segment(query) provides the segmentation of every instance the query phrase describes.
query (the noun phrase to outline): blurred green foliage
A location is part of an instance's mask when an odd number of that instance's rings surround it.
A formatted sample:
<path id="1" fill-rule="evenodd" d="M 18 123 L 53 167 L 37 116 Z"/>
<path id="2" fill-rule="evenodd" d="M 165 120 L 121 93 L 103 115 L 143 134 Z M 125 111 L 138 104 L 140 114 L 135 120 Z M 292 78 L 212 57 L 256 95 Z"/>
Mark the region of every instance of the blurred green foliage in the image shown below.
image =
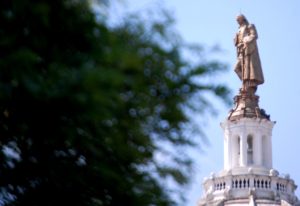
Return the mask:
<path id="1" fill-rule="evenodd" d="M 188 156 L 180 154 L 167 155 L 161 145 L 168 144 L 175 152 L 177 147 L 191 147 L 195 143 L 184 131 L 184 126 L 190 123 L 186 110 L 194 108 L 204 111 L 210 104 L 205 97 L 204 92 L 210 92 L 223 99 L 228 98 L 228 89 L 217 83 L 201 83 L 201 78 L 213 75 L 224 68 L 222 64 L 214 62 L 203 62 L 195 65 L 184 60 L 182 52 L 186 48 L 181 40 L 167 33 L 169 26 L 168 21 L 152 22 L 146 23 L 137 17 L 130 18 L 119 25 L 110 28 L 106 22 L 97 21 L 87 1 L 63 0 L 5 0 L 0 3 L 0 166 L 0 197 L 2 205 L 52 206 L 57 205 L 98 205 L 140 205 L 175 205 L 176 201 L 172 199 L 168 187 L 162 180 L 170 177 L 180 185 L 187 183 L 191 162 Z M 170 164 L 164 164 L 156 157 L 171 156 Z"/>

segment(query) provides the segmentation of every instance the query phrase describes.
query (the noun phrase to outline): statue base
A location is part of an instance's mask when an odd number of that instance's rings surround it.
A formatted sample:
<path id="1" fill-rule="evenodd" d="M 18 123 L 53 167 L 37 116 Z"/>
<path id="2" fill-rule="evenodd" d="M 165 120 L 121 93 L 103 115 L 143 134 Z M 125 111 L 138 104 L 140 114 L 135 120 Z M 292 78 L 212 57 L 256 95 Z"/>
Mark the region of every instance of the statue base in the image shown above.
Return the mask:
<path id="1" fill-rule="evenodd" d="M 228 120 L 237 120 L 241 118 L 257 118 L 266 119 L 270 120 L 270 116 L 266 114 L 264 110 L 259 108 L 259 103 L 258 105 L 259 100 L 259 96 L 255 95 L 255 90 L 248 90 L 240 89 L 239 94 L 234 97 L 235 108 L 231 109 L 228 116 Z"/>

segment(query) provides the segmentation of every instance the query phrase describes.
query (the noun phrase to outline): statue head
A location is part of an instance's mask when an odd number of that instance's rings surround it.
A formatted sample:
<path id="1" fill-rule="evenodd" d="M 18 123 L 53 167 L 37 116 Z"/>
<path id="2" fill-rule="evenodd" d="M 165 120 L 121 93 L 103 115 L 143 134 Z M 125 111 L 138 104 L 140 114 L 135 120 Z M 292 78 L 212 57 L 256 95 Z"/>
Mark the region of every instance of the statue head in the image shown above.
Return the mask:
<path id="1" fill-rule="evenodd" d="M 249 23 L 245 16 L 242 14 L 241 14 L 237 16 L 236 19 L 239 24 L 239 25 L 243 25 L 244 24 L 248 25 Z"/>

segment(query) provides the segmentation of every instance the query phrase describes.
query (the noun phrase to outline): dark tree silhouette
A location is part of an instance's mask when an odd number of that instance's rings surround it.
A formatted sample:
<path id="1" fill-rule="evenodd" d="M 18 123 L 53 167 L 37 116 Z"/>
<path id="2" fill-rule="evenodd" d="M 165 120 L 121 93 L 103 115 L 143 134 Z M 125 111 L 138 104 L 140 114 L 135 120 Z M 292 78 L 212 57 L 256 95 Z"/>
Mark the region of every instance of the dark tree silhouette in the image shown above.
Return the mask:
<path id="1" fill-rule="evenodd" d="M 190 163 L 189 157 L 179 155 L 171 155 L 174 164 L 167 165 L 159 163 L 154 156 L 163 150 L 158 143 L 164 142 L 175 147 L 193 146 L 193 140 L 184 133 L 184 125 L 190 122 L 185 110 L 194 107 L 205 110 L 206 106 L 205 92 L 211 92 L 222 99 L 226 98 L 228 93 L 227 88 L 218 84 L 201 84 L 201 78 L 212 75 L 223 68 L 221 64 L 213 62 L 203 62 L 196 65 L 184 60 L 181 51 L 185 49 L 183 41 L 171 38 L 165 32 L 169 27 L 166 21 L 147 23 L 129 19 L 114 27 L 109 27 L 106 22 L 97 21 L 87 1 L 65 0 L 3 0 L 0 4 L 0 158 L 0 198 L 3 205 L 26 205 L 35 206 L 70 205 L 74 206 L 97 205 L 171 205 L 175 204 L 164 185 L 160 181 L 167 177 L 172 177 L 179 184 L 186 184 L 188 174 L 186 168 Z"/>

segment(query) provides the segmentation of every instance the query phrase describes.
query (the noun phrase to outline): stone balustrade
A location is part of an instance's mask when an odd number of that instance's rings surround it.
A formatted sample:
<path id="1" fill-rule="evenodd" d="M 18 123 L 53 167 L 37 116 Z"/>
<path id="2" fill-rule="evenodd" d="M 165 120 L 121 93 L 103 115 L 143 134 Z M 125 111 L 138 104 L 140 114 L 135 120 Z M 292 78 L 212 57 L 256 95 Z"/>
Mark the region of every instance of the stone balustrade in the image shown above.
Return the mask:
<path id="1" fill-rule="evenodd" d="M 243 198 L 248 198 L 250 193 L 256 196 L 256 198 L 270 199 L 277 200 L 282 199 L 286 200 L 290 202 L 295 202 L 297 198 L 294 193 L 297 187 L 292 179 L 289 178 L 289 176 L 283 177 L 276 175 L 239 174 L 240 175 L 227 175 L 221 176 L 213 176 L 205 180 L 203 184 L 204 186 L 206 198 L 222 199 Z"/>

